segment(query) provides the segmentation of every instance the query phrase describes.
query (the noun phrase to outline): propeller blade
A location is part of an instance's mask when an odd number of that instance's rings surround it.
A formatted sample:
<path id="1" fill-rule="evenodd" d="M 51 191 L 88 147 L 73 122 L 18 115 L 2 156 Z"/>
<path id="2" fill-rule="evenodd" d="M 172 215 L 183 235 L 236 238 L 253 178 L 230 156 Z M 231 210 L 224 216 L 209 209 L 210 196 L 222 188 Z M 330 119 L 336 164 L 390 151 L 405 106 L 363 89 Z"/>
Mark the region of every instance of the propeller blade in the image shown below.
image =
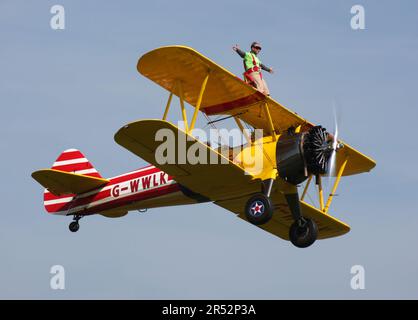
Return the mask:
<path id="1" fill-rule="evenodd" d="M 334 101 L 333 105 L 334 123 L 334 131 L 332 139 L 332 143 L 331 147 L 332 147 L 331 155 L 329 159 L 328 169 L 328 173 L 327 173 L 329 178 L 328 180 L 330 186 L 330 181 L 331 177 L 336 176 L 336 154 L 338 146 L 339 126 L 336 106 Z"/>

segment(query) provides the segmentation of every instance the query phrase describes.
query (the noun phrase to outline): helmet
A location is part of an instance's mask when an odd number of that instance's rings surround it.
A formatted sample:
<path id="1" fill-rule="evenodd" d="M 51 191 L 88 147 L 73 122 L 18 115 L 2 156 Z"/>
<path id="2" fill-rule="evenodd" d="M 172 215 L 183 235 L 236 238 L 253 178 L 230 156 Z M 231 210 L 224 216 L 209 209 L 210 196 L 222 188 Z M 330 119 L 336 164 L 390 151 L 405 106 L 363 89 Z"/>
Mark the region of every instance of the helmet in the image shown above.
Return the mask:
<path id="1" fill-rule="evenodd" d="M 258 42 L 254 41 L 251 45 L 251 48 L 255 47 L 259 47 L 261 50 L 261 44 Z"/>

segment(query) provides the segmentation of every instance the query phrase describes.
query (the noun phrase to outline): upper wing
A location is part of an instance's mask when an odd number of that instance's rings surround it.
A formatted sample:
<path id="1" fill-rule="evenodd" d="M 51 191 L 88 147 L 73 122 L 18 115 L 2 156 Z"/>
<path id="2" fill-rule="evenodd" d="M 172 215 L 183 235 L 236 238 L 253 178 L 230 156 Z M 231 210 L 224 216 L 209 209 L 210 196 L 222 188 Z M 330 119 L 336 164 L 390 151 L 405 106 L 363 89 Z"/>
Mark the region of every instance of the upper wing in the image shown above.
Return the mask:
<path id="1" fill-rule="evenodd" d="M 32 177 L 43 186 L 55 195 L 59 196 L 65 194 L 80 194 L 100 187 L 104 185 L 110 181 L 106 179 L 100 178 L 77 174 L 62 171 L 53 169 L 42 169 L 44 170 L 39 170 L 32 173 Z"/>
<path id="2" fill-rule="evenodd" d="M 194 107 L 197 102 L 201 85 L 209 71 L 209 78 L 201 104 L 201 110 L 209 115 L 220 114 L 235 115 L 255 128 L 269 131 L 269 126 L 261 104 L 268 103 L 271 116 L 276 132 L 280 133 L 291 127 L 301 126 L 302 133 L 314 125 L 296 113 L 288 109 L 270 97 L 264 95 L 251 86 L 247 84 L 230 72 L 190 47 L 182 46 L 167 46 L 150 51 L 140 58 L 137 65 L 138 72 L 178 96 L 178 83 L 180 82 L 183 89 L 184 100 Z M 346 148 L 337 152 L 337 171 L 345 160 L 349 159 L 343 175 L 350 175 L 369 171 L 375 166 L 375 162 L 371 159 L 342 141 Z"/>
<path id="3" fill-rule="evenodd" d="M 203 196 L 211 200 L 216 200 L 225 199 L 254 192 L 260 189 L 260 181 L 244 171 L 241 167 L 232 162 L 221 154 L 186 133 L 167 121 L 159 120 L 141 120 L 129 124 L 121 128 L 115 135 L 115 141 L 122 146 L 172 176 L 178 182 L 182 185 Z M 164 142 L 156 141 L 156 135 L 159 130 L 169 130 L 164 132 L 167 134 L 172 133 L 170 144 L 175 152 L 175 161 L 172 163 L 161 163 L 156 157 L 157 148 Z M 198 151 L 203 158 L 199 158 L 200 163 L 190 163 L 191 159 L 186 153 L 193 144 L 193 150 Z M 179 144 L 184 144 L 184 149 L 179 150 Z"/>
<path id="4" fill-rule="evenodd" d="M 193 106 L 196 105 L 201 85 L 206 76 L 210 72 L 209 78 L 201 104 L 201 110 L 209 115 L 218 114 L 240 114 L 240 118 L 256 128 L 268 130 L 269 128 L 261 109 L 260 104 L 267 101 L 271 107 L 271 112 L 275 128 L 279 132 L 293 126 L 303 125 L 312 126 L 306 120 L 255 89 L 227 70 L 190 47 L 182 46 L 169 46 L 152 50 L 141 57 L 138 62 L 137 69 L 143 75 L 179 97 L 177 82 L 181 82 L 183 90 L 184 100 Z"/>
<path id="5" fill-rule="evenodd" d="M 258 226 L 266 231 L 286 240 L 289 240 L 289 229 L 294 220 L 293 219 L 285 198 L 283 194 L 278 190 L 274 190 L 271 197 L 274 207 L 274 211 L 272 219 L 268 223 Z M 302 214 L 305 217 L 311 218 L 318 224 L 318 239 L 324 239 L 339 236 L 349 232 L 350 228 L 348 225 L 329 215 L 324 213 L 310 205 L 302 201 L 300 202 Z M 245 209 L 245 204 L 249 197 L 241 197 L 222 201 L 217 201 L 214 203 L 220 206 L 239 215 L 241 219 L 246 220 L 244 213 Z"/>

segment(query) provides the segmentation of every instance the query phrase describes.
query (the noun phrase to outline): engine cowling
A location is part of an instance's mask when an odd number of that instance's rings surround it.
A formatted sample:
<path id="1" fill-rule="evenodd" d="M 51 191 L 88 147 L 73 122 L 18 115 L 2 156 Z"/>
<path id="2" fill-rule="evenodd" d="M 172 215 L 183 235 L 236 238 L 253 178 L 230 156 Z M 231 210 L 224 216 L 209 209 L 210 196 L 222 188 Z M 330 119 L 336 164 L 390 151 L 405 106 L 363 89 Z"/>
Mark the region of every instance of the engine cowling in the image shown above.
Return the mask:
<path id="1" fill-rule="evenodd" d="M 290 183 L 295 185 L 299 184 L 307 179 L 309 175 L 316 175 L 325 174 L 328 169 L 328 165 L 332 151 L 332 139 L 329 133 L 321 126 L 315 126 L 306 132 L 300 133 L 289 132 L 280 136 L 276 146 L 276 159 L 278 172 L 280 177 Z"/>

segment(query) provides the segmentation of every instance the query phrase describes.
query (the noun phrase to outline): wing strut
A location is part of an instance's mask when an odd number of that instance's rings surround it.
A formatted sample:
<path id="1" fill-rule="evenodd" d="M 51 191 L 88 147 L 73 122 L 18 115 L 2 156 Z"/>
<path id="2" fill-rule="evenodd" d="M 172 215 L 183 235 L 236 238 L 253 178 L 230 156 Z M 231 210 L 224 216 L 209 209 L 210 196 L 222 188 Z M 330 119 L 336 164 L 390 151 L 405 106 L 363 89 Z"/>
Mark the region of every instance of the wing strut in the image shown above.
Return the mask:
<path id="1" fill-rule="evenodd" d="M 319 206 L 321 211 L 324 211 L 324 201 L 323 192 L 322 179 L 320 175 L 317 175 L 316 178 L 316 183 L 318 186 L 319 202 Z"/>
<path id="2" fill-rule="evenodd" d="M 172 93 L 171 91 L 166 105 L 165 111 L 163 116 L 163 120 L 166 120 L 168 113 L 168 112 L 170 108 L 171 103 L 173 95 L 173 91 Z"/>
<path id="3" fill-rule="evenodd" d="M 327 213 L 330 205 L 334 196 L 340 180 L 345 168 L 348 161 L 348 157 L 343 163 L 340 168 L 335 181 L 334 184 L 332 191 L 329 195 L 325 208 L 323 210 L 324 213 Z"/>
<path id="4" fill-rule="evenodd" d="M 251 137 L 248 135 L 248 131 L 245 130 L 239 117 L 235 116 L 234 115 L 234 119 L 237 125 L 241 131 L 247 141 L 247 142 L 250 146 L 252 143 Z"/>
<path id="5" fill-rule="evenodd" d="M 180 101 L 182 116 L 184 124 L 185 132 L 188 133 L 189 131 L 188 125 L 187 114 L 184 104 L 184 95 L 182 83 L 179 80 L 178 85 Z"/>
<path id="6" fill-rule="evenodd" d="M 209 77 L 211 71 L 209 70 L 201 86 L 198 98 L 190 125 L 188 125 L 187 114 L 185 107 L 184 100 L 185 102 L 184 96 L 184 92 L 182 83 L 179 80 L 175 82 L 175 84 L 170 93 L 166 106 L 162 120 L 166 120 L 171 104 L 174 91 L 177 89 L 180 102 L 182 116 L 186 134 L 192 131 L 195 125 L 198 113 L 200 111 L 200 107 L 202 102 L 203 95 L 205 91 Z"/>
<path id="7" fill-rule="evenodd" d="M 313 177 L 312 173 L 309 177 L 307 182 L 304 188 L 304 190 L 300 200 L 303 201 L 304 201 L 304 199 L 305 197 L 310 184 Z"/>
<path id="8" fill-rule="evenodd" d="M 263 105 L 264 110 L 266 118 L 267 118 L 271 135 L 272 135 L 273 141 L 276 141 L 277 138 L 274 126 L 271 115 L 269 109 L 268 103 L 266 102 L 264 102 Z"/>
<path id="9" fill-rule="evenodd" d="M 209 70 L 202 84 L 199 94 L 198 99 L 196 104 L 195 109 L 191 122 L 190 127 L 190 131 L 193 130 L 197 117 L 198 112 L 199 112 L 202 100 L 210 74 L 210 70 Z"/>

